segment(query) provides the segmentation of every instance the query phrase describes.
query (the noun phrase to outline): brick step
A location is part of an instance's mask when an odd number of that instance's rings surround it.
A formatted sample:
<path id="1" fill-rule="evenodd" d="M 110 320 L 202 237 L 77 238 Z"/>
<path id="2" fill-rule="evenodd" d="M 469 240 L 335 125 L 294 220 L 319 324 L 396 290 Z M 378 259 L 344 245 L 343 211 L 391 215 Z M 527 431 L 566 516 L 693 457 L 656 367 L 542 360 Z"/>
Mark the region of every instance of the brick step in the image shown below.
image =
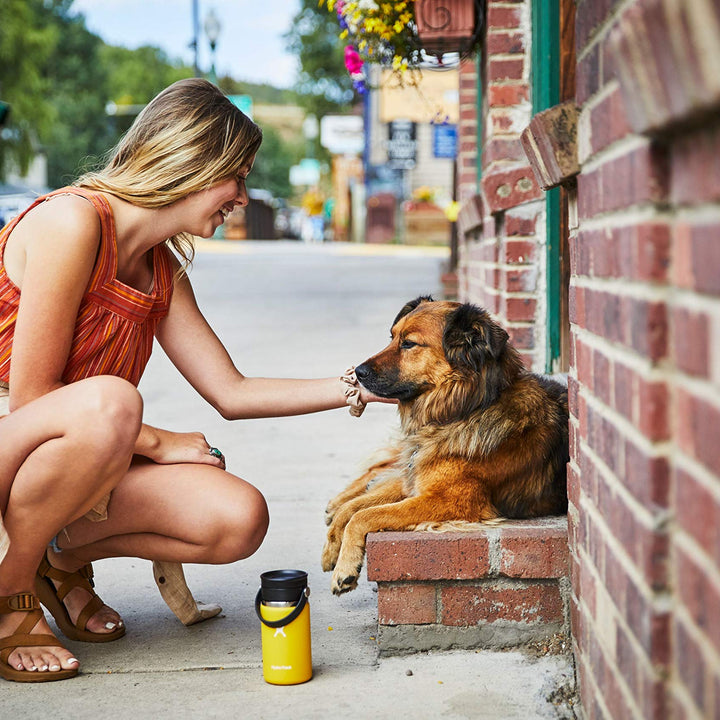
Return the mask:
<path id="1" fill-rule="evenodd" d="M 518 521 L 507 521 L 497 525 L 471 525 L 467 530 L 394 532 L 371 533 L 367 537 L 367 578 L 378 583 L 378 642 L 381 654 L 397 654 L 435 649 L 478 648 L 496 649 L 523 646 L 544 641 L 569 632 L 568 602 L 569 588 L 567 521 L 565 516 Z"/>

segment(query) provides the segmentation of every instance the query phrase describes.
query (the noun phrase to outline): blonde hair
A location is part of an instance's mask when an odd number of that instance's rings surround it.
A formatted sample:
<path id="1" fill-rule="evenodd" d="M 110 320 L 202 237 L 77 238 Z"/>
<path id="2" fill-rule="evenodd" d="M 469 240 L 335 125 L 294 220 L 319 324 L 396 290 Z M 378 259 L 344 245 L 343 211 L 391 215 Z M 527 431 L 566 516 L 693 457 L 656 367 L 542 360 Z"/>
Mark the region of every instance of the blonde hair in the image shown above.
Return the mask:
<path id="1" fill-rule="evenodd" d="M 135 205 L 148 208 L 163 207 L 228 178 L 238 175 L 241 168 L 254 157 L 262 141 L 262 131 L 245 115 L 213 84 L 203 79 L 193 78 L 175 82 L 157 95 L 140 113 L 130 128 L 109 155 L 109 160 L 104 168 L 83 175 L 73 184 L 80 187 L 107 192 Z M 183 233 L 170 237 L 167 242 L 181 255 L 185 267 L 190 264 L 194 255 L 194 248 L 190 234 Z"/>

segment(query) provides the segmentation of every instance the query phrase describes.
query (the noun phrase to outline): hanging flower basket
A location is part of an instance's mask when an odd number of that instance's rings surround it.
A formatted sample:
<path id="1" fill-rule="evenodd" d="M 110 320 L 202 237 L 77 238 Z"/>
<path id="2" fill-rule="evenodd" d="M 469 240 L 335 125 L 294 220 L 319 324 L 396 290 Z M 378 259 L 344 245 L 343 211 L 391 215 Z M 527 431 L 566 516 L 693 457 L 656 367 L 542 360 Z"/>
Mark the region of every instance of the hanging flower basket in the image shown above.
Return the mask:
<path id="1" fill-rule="evenodd" d="M 391 69 L 402 85 L 404 75 L 410 70 L 411 84 L 419 69 L 427 65 L 432 54 L 439 56 L 436 62 L 441 64 L 442 53 L 454 52 L 467 53 L 477 45 L 485 0 L 318 0 L 331 12 L 336 14 L 340 27 L 340 37 L 346 42 L 345 61 L 357 91 L 362 93 L 366 92 L 364 63 L 374 63 Z"/>
<path id="2" fill-rule="evenodd" d="M 479 9 L 475 0 L 415 0 L 415 19 L 420 43 L 426 51 L 439 53 L 456 52 L 462 52 L 474 43 L 474 38 L 478 24 Z"/>

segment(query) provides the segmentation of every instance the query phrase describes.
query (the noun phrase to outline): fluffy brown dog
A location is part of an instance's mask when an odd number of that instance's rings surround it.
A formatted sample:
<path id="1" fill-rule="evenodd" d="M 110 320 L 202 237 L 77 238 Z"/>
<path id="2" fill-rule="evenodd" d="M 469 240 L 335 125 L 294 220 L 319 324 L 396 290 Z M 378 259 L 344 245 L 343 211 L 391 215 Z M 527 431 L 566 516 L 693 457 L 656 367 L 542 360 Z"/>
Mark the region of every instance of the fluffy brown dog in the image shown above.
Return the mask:
<path id="1" fill-rule="evenodd" d="M 335 595 L 355 589 L 364 556 L 366 534 L 373 531 L 412 529 L 421 523 L 460 520 L 475 522 L 501 518 L 525 518 L 563 513 L 567 511 L 566 466 L 568 459 L 568 419 L 567 390 L 558 382 L 526 371 L 516 350 L 508 342 L 508 334 L 481 309 L 469 304 L 436 301 L 423 296 L 405 305 L 393 322 L 390 345 L 355 369 L 359 381 L 376 395 L 398 399 L 402 436 L 388 451 L 388 458 L 375 464 L 328 504 L 326 520 L 330 526 L 321 560 L 324 571 L 334 570 L 331 586 Z"/>

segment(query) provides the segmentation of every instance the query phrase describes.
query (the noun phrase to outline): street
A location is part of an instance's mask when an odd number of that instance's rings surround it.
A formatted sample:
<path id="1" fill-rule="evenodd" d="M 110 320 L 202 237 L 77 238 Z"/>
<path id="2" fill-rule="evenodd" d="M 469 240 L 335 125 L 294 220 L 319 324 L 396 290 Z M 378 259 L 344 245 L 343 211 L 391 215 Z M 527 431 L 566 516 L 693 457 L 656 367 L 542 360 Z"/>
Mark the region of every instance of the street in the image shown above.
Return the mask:
<path id="1" fill-rule="evenodd" d="M 161 601 L 148 561 L 116 558 L 95 564 L 100 596 L 122 614 L 128 627 L 127 637 L 113 643 L 93 645 L 67 642 L 83 664 L 79 679 L 33 687 L 2 683 L 0 716 L 35 718 L 223 718 L 237 715 L 260 718 L 396 717 L 398 712 L 418 718 L 528 718 L 559 717 L 548 696 L 573 675 L 568 656 L 535 658 L 520 652 L 466 652 L 416 655 L 378 660 L 374 639 L 377 597 L 363 570 L 358 590 L 338 598 L 332 595 L 319 563 L 325 530 L 323 513 L 326 502 L 357 474 L 363 462 L 388 439 L 396 426 L 396 410 L 391 405 L 371 404 L 360 419 L 341 409 L 304 417 L 226 422 L 205 404 L 157 348 L 140 386 L 146 403 L 146 422 L 179 431 L 202 430 L 210 443 L 224 452 L 229 470 L 256 485 L 266 496 L 272 521 L 265 543 L 253 557 L 230 566 L 186 566 L 187 581 L 199 600 L 223 605 L 221 617 L 185 629 Z M 338 375 L 349 365 L 358 363 L 387 344 L 391 321 L 405 302 L 423 293 L 439 295 L 439 274 L 446 257 L 439 249 L 354 247 L 337 244 L 308 246 L 297 243 L 201 243 L 191 275 L 199 305 L 245 375 L 315 377 Z M 261 571 L 293 567 L 309 572 L 314 679 L 304 685 L 282 688 L 264 683 L 261 670 L 260 627 L 253 605 Z"/>

